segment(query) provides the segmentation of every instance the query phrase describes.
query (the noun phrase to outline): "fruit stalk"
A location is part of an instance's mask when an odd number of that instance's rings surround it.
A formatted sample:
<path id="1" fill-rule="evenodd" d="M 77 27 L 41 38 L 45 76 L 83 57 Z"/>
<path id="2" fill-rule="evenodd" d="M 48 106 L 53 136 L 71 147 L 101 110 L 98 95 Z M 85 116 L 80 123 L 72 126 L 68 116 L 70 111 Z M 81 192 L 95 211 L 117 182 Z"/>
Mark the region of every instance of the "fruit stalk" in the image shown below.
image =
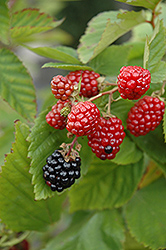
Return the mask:
<path id="1" fill-rule="evenodd" d="M 118 91 L 118 87 L 116 87 L 111 90 L 100 93 L 97 95 L 93 97 L 91 97 L 88 101 L 92 102 L 93 101 L 107 94 L 111 95 L 115 92 Z"/>

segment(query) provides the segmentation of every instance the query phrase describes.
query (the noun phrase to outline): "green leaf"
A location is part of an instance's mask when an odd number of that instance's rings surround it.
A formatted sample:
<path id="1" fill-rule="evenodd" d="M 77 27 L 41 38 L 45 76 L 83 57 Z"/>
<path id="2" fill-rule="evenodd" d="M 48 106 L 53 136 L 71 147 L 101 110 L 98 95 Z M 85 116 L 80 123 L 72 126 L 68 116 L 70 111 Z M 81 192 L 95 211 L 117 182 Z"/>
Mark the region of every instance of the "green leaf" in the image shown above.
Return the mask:
<path id="1" fill-rule="evenodd" d="M 69 194 L 70 202 L 71 206 L 70 207 L 71 211 L 84 210 L 88 209 L 89 210 L 95 210 L 93 209 L 102 210 L 108 208 L 120 207 L 130 199 L 137 188 L 138 184 L 139 183 L 145 168 L 144 167 L 143 159 L 136 163 L 123 166 L 121 165 L 118 166 L 114 163 L 110 161 L 103 161 L 96 159 L 92 164 L 86 176 L 80 181 L 78 185 L 75 185 Z"/>
<path id="2" fill-rule="evenodd" d="M 50 187 L 47 186 L 43 178 L 43 172 L 42 168 L 46 163 L 46 158 L 50 155 L 57 149 L 59 149 L 59 146 L 64 142 L 68 142 L 68 140 L 66 134 L 66 130 L 57 130 L 52 127 L 48 124 L 47 123 L 45 118 L 47 113 L 51 110 L 51 106 L 50 108 L 42 112 L 39 116 L 35 121 L 35 124 L 28 139 L 31 143 L 29 149 L 29 154 L 28 156 L 32 159 L 31 164 L 30 173 L 33 175 L 32 180 L 32 184 L 34 185 L 35 199 L 38 200 L 45 199 L 54 195 L 54 192 L 51 191 Z"/>
<path id="3" fill-rule="evenodd" d="M 89 61 L 93 54 L 93 52 L 95 48 L 99 42 L 104 31 L 107 23 L 111 18 L 112 22 L 113 22 L 117 20 L 117 13 L 118 15 L 119 11 L 108 11 L 99 14 L 91 19 L 86 30 L 84 35 L 82 36 L 80 40 L 80 44 L 78 48 L 78 52 L 80 60 L 84 63 L 86 63 Z"/>
<path id="4" fill-rule="evenodd" d="M 89 168 L 94 157 L 94 154 L 91 149 L 88 145 L 88 141 L 87 137 L 78 137 L 77 141 L 80 143 L 81 147 L 81 151 L 79 152 L 81 159 L 81 176 L 85 175 L 87 173 L 88 169 Z"/>
<path id="5" fill-rule="evenodd" d="M 18 43 L 24 42 L 24 39 L 26 39 L 26 37 L 37 33 L 44 32 L 54 28 L 60 25 L 63 21 L 64 20 L 56 21 L 51 17 L 48 15 L 44 13 L 39 13 L 41 12 L 37 9 L 33 9 L 29 8 L 30 9 L 24 9 L 20 11 L 18 11 L 12 15 L 11 24 L 11 31 L 10 29 L 11 36 L 14 41 Z"/>
<path id="6" fill-rule="evenodd" d="M 8 44 L 9 44 L 8 34 L 9 30 L 9 21 L 10 23 L 9 11 L 7 5 L 7 0 L 1 0 L 0 7 L 0 22 L 1 26 L 0 31 L 0 39 L 3 43 Z"/>
<path id="7" fill-rule="evenodd" d="M 123 249 L 122 244 L 124 240 L 123 224 L 121 218 L 116 210 L 108 211 L 110 210 L 105 210 L 105 211 L 94 213 L 81 212 L 77 213 L 73 219 L 72 223 L 67 230 L 58 235 L 52 240 L 49 242 L 44 250 L 91 250 L 113 250 L 111 249 L 121 250 Z"/>
<path id="8" fill-rule="evenodd" d="M 122 13 L 118 11 L 109 11 L 98 15 L 89 22 L 88 27 L 85 33 L 81 38 L 80 40 L 80 44 L 78 50 L 79 57 L 82 62 L 86 63 L 95 57 L 100 53 L 107 47 L 124 34 L 131 30 L 133 27 L 145 21 L 146 17 L 145 16 L 145 12 L 143 11 L 137 12 L 131 11 L 127 11 Z"/>
<path id="9" fill-rule="evenodd" d="M 166 200 L 162 198 L 166 196 L 166 182 L 164 178 L 158 180 L 150 185 L 138 191 L 125 207 L 125 218 L 127 221 L 128 226 L 131 233 L 137 240 L 137 241 L 142 243 L 146 246 L 148 246 L 154 250 L 161 249 L 166 249 L 166 226 L 165 228 L 166 222 L 166 215 L 165 211 L 166 205 Z"/>
<path id="10" fill-rule="evenodd" d="M 5 49 L 0 49 L 0 94 L 2 98 L 6 100 L 13 109 L 14 109 L 21 115 L 26 119 L 33 121 L 34 117 L 36 113 L 35 90 L 34 87 L 32 80 L 27 70 L 22 63 L 14 53 L 9 50 L 4 48 Z"/>
<path id="11" fill-rule="evenodd" d="M 159 83 L 166 79 L 166 63 L 161 61 L 165 53 L 166 47 L 165 29 L 163 26 L 163 22 L 162 20 L 157 22 L 153 35 L 150 41 L 149 40 L 147 36 L 147 38 L 145 46 L 144 57 L 144 68 L 146 68 L 150 71 L 152 79 L 151 80 L 152 83 Z"/>
<path id="12" fill-rule="evenodd" d="M 125 237 L 126 238 L 125 241 L 124 246 L 124 250 L 150 250 L 150 248 L 142 246 L 144 245 L 139 243 L 128 233 L 130 232 L 126 232 Z"/>
<path id="13" fill-rule="evenodd" d="M 138 65 L 142 67 L 143 67 L 143 58 L 144 52 L 145 42 L 141 42 L 143 41 L 139 42 L 126 42 L 128 43 L 126 44 L 131 46 L 131 48 L 128 58 L 128 62 L 126 66 L 131 66 L 131 65 L 133 66 Z"/>
<path id="14" fill-rule="evenodd" d="M 166 80 L 166 62 L 164 61 L 162 61 L 158 63 L 152 71 L 151 69 L 152 74 L 151 72 L 151 81 L 152 85 L 154 83 L 161 83 Z"/>
<path id="15" fill-rule="evenodd" d="M 136 6 L 139 6 L 153 10 L 154 10 L 156 6 L 161 0 L 154 0 L 148 1 L 150 0 L 117 0 L 118 2 L 122 2 L 128 4 Z"/>
<path id="16" fill-rule="evenodd" d="M 96 72 L 109 76 L 116 76 L 119 74 L 121 67 L 127 64 L 128 55 L 129 55 L 131 48 L 131 46 L 127 45 L 122 45 L 116 46 L 118 45 L 113 45 L 108 48 L 107 48 L 93 59 L 90 61 L 90 65 L 93 69 Z"/>
<path id="17" fill-rule="evenodd" d="M 111 113 L 116 116 L 123 121 L 122 122 L 122 123 L 125 129 L 127 126 L 127 122 L 126 122 L 128 115 L 129 110 L 130 110 L 133 105 L 133 102 L 129 100 L 125 100 L 123 99 L 116 102 L 113 102 L 111 105 Z"/>
<path id="18" fill-rule="evenodd" d="M 67 63 L 76 64 L 81 64 L 79 60 L 77 59 L 77 55 L 76 51 L 72 48 L 63 46 L 55 47 L 57 48 L 49 47 L 41 47 L 33 48 L 26 46 L 25 46 L 26 48 L 35 53 L 41 56 L 43 56 L 47 58 L 49 58 L 60 61 Z"/>
<path id="19" fill-rule="evenodd" d="M 4 223 L 11 229 L 15 231 L 34 230 L 41 231 L 45 230 L 47 226 L 58 220 L 59 220 L 62 202 L 64 201 L 64 196 L 60 197 L 56 195 L 53 199 L 50 199 L 46 201 L 41 201 L 39 202 L 34 200 L 33 187 L 31 184 L 31 176 L 29 173 L 30 160 L 27 156 L 28 148 L 29 144 L 26 139 L 29 133 L 29 127 L 22 123 L 18 121 L 15 124 L 16 131 L 15 135 L 16 139 L 10 154 L 8 154 L 5 161 L 5 164 L 2 168 L 0 187 L 1 192 L 0 193 L 0 217 L 3 223 Z"/>
<path id="20" fill-rule="evenodd" d="M 50 67 L 63 69 L 72 71 L 81 70 L 81 69 L 84 70 L 93 70 L 91 67 L 84 65 L 71 64 L 67 63 L 63 64 L 65 63 L 57 63 L 49 62 L 51 63 L 46 63 L 41 67 L 43 68 Z"/>
<path id="21" fill-rule="evenodd" d="M 162 131 L 162 127 L 161 125 L 153 131 L 149 132 L 147 135 L 143 136 L 136 137 L 130 134 L 130 135 L 132 139 L 137 145 L 140 149 L 147 153 L 148 156 L 158 163 L 164 173 L 166 174 L 166 153 L 165 155 L 166 149 L 166 145 L 164 142 L 164 140 Z"/>
<path id="22" fill-rule="evenodd" d="M 137 148 L 136 144 L 132 141 L 131 142 L 130 138 L 126 135 L 124 139 L 122 144 L 120 146 L 120 150 L 116 156 L 112 161 L 116 163 L 117 164 L 125 165 L 137 162 L 142 158 L 142 151 L 139 151 L 141 150 Z"/>
<path id="23" fill-rule="evenodd" d="M 144 45 L 145 46 L 146 37 L 149 36 L 147 37 L 152 37 L 153 31 L 153 27 L 149 23 L 145 22 L 141 24 L 138 24 L 140 25 L 134 27 L 132 30 L 132 35 L 129 41 L 132 42 L 138 43 L 142 42 Z M 151 18 L 151 13 L 148 11 L 146 11 L 147 20 Z M 128 42 L 127 43 L 128 45 Z"/>

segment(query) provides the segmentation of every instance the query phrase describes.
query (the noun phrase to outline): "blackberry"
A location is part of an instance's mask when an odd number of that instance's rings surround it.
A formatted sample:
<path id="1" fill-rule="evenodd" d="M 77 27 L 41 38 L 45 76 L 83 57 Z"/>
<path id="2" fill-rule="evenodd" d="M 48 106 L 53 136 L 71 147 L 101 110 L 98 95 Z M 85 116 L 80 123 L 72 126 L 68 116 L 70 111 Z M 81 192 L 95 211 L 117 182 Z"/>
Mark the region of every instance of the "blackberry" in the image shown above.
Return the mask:
<path id="1" fill-rule="evenodd" d="M 78 157 L 75 158 L 75 160 L 71 159 L 68 161 L 66 161 L 60 151 L 56 150 L 51 155 L 47 157 L 46 162 L 47 164 L 44 165 L 42 169 L 43 169 L 43 177 L 46 183 L 51 189 L 53 191 L 61 192 L 65 189 L 70 187 L 71 186 L 75 183 L 75 180 L 80 178 L 80 173 L 81 159 Z"/>

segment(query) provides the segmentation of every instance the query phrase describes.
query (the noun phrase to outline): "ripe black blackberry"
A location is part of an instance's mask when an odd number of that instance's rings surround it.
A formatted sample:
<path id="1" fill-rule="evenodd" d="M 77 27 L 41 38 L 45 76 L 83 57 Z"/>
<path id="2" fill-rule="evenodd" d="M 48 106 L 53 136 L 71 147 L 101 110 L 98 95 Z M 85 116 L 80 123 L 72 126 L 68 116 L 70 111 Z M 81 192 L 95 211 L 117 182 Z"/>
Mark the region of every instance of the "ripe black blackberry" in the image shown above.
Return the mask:
<path id="1" fill-rule="evenodd" d="M 50 186 L 51 190 L 54 191 L 61 192 L 65 189 L 70 187 L 71 186 L 75 183 L 75 179 L 77 179 L 80 177 L 80 173 L 81 159 L 77 157 L 73 160 L 66 161 L 60 151 L 56 150 L 55 150 L 52 155 L 49 156 L 46 160 L 47 164 L 43 166 L 43 177 L 47 185 Z"/>

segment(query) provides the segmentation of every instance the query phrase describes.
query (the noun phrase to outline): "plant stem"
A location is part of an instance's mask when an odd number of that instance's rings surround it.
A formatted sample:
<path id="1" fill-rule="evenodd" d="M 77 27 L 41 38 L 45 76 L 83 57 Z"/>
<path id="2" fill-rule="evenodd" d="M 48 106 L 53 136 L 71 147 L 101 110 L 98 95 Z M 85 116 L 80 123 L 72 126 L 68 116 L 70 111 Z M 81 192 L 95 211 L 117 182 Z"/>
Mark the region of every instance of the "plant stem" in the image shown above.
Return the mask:
<path id="1" fill-rule="evenodd" d="M 70 155 L 72 148 L 73 150 L 74 145 L 76 142 L 78 138 L 77 135 L 73 140 L 71 144 L 68 152 L 67 155 L 68 157 Z"/>
<path id="2" fill-rule="evenodd" d="M 160 14 L 160 12 L 156 12 L 156 9 L 157 5 L 156 5 L 152 12 L 152 17 L 150 21 L 148 20 L 146 20 L 146 22 L 151 24 L 153 29 L 155 28 L 155 22 L 154 22 L 156 17 Z"/>
<path id="3" fill-rule="evenodd" d="M 107 94 L 111 95 L 118 90 L 118 87 L 116 87 L 111 90 L 105 92 L 99 93 L 99 94 L 95 96 L 90 98 L 91 99 L 87 100 L 91 102 Z"/>
<path id="4" fill-rule="evenodd" d="M 117 86 L 117 83 L 110 83 L 108 82 L 107 84 L 107 81 L 105 85 L 110 86 Z"/>

